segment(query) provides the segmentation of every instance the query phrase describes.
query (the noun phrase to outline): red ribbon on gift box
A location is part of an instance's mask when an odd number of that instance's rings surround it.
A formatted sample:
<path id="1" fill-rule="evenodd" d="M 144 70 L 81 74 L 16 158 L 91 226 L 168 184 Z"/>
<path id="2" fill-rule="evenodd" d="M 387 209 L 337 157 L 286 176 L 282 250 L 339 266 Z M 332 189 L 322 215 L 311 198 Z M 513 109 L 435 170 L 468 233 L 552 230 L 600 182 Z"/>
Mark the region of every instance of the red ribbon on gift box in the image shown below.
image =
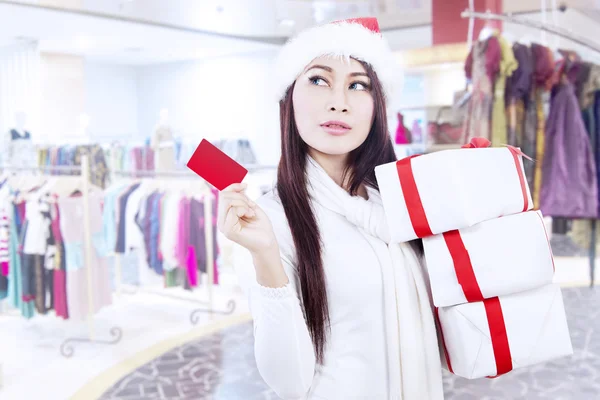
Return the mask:
<path id="1" fill-rule="evenodd" d="M 497 377 L 512 371 L 512 358 L 501 305 L 498 297 L 485 299 L 476 278 L 468 251 L 465 246 L 459 231 L 455 230 L 442 234 L 452 257 L 458 281 L 468 302 L 482 302 L 485 307 L 496 365 Z M 397 162 L 397 169 L 400 182 L 413 227 L 418 237 L 426 237 L 432 234 L 421 200 L 413 173 L 411 163 L 413 156 Z M 521 151 L 511 146 L 506 146 L 514 158 L 524 200 L 524 207 L 523 211 L 527 211 L 529 207 L 525 177 L 518 156 L 525 156 Z M 461 147 L 466 148 L 486 148 L 492 144 L 485 138 L 475 138 L 468 144 Z M 453 372 L 449 355 L 447 351 L 439 317 L 436 308 L 436 314 L 440 327 L 441 339 L 449 371 Z"/>
<path id="2" fill-rule="evenodd" d="M 397 161 L 396 164 L 397 172 L 411 223 L 417 237 L 421 238 L 433 236 L 421 199 L 412 168 L 412 159 L 420 155 L 413 155 Z M 521 187 L 524 203 L 523 212 L 527 211 L 530 205 L 527 193 L 527 185 L 524 173 L 520 163 L 519 156 L 531 159 L 518 149 L 511 146 L 506 146 L 513 156 Z M 473 138 L 470 143 L 462 146 L 464 148 L 483 148 L 491 146 L 491 142 L 484 138 Z"/>
<path id="3" fill-rule="evenodd" d="M 485 308 L 488 322 L 496 366 L 496 375 L 487 378 L 495 378 L 509 372 L 513 369 L 511 352 L 501 305 L 498 297 L 483 300 L 483 304 Z M 439 316 L 438 308 L 436 308 L 435 313 L 439 328 L 440 335 L 447 366 L 450 372 L 454 373 L 452 367 L 449 353 L 448 353 Z"/>
<path id="4" fill-rule="evenodd" d="M 512 370 L 512 359 L 502 309 L 498 297 L 485 299 L 478 284 L 469 254 L 458 230 L 453 230 L 443 234 L 444 239 L 450 252 L 458 281 L 468 302 L 483 302 L 486 312 L 497 370 L 497 376 L 504 374 Z M 444 343 L 444 349 L 447 359 L 447 363 L 451 372 L 450 360 Z"/>

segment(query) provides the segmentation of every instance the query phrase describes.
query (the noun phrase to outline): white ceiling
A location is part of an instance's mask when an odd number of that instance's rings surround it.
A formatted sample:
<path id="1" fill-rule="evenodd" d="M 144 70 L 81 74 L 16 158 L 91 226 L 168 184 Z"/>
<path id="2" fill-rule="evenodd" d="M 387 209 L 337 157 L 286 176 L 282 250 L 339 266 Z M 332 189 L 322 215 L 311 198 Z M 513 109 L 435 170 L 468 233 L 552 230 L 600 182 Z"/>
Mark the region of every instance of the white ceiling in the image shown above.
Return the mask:
<path id="1" fill-rule="evenodd" d="M 38 40 L 41 51 L 82 55 L 96 61 L 122 64 L 139 65 L 217 57 L 244 53 L 273 52 L 295 31 L 323 20 L 329 20 L 376 13 L 385 32 L 396 50 L 430 45 L 431 0 L 124 0 L 0 0 L 0 46 L 13 43 L 18 40 Z M 504 9 L 508 12 L 523 12 L 540 6 L 540 0 L 504 0 Z M 597 7 L 600 0 L 569 0 L 569 6 Z M 546 5 L 552 5 L 553 0 L 547 0 Z M 408 30 L 396 29 L 414 27 Z M 419 38 L 413 36 L 418 32 Z"/>
<path id="2" fill-rule="evenodd" d="M 7 45 L 19 40 L 38 40 L 41 51 L 82 55 L 94 60 L 125 64 L 147 64 L 204 58 L 211 58 L 235 54 L 276 50 L 277 45 L 252 41 L 229 38 L 213 34 L 207 34 L 111 19 L 42 8 L 24 6 L 0 2 L 0 45 Z"/>

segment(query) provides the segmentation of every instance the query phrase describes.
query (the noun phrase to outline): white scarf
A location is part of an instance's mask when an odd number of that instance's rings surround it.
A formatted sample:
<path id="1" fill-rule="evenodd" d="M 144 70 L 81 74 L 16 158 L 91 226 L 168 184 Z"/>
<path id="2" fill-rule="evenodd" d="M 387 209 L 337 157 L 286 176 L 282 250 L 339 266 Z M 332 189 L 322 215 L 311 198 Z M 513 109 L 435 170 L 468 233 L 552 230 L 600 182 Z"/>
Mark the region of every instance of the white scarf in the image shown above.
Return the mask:
<path id="1" fill-rule="evenodd" d="M 367 187 L 369 201 L 359 196 L 350 196 L 346 191 L 336 184 L 315 160 L 308 156 L 306 165 L 309 191 L 312 199 L 324 207 L 343 216 L 362 231 L 368 240 L 381 240 L 387 244 L 392 265 L 391 270 L 389 260 L 384 260 L 385 255 L 376 253 L 379 260 L 384 278 L 384 305 L 385 309 L 391 398 L 407 400 L 434 400 L 443 399 L 443 392 L 440 357 L 431 299 L 424 272 L 416 256 L 408 244 L 390 243 L 390 235 L 379 191 Z"/>

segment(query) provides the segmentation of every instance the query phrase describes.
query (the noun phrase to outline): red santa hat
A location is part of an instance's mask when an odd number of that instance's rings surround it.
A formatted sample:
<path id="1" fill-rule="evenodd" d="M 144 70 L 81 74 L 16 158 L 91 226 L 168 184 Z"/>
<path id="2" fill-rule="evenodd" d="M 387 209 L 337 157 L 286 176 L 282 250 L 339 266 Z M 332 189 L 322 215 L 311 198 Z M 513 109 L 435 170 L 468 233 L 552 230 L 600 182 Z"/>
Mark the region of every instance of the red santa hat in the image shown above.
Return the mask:
<path id="1" fill-rule="evenodd" d="M 276 65 L 276 80 L 278 101 L 283 99 L 288 89 L 309 64 L 316 58 L 323 56 L 351 57 L 370 64 L 381 82 L 385 96 L 389 100 L 393 94 L 400 71 L 393 54 L 381 34 L 377 18 L 357 18 L 338 21 L 307 29 L 303 31 L 286 43 L 279 55 Z"/>

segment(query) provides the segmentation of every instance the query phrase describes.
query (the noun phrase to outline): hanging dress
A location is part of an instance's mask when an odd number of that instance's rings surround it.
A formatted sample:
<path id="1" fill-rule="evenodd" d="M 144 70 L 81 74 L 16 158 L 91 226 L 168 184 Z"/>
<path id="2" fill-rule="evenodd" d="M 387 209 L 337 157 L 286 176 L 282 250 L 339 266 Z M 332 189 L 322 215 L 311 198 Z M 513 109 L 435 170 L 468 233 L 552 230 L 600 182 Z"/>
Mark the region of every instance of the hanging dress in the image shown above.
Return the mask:
<path id="1" fill-rule="evenodd" d="M 10 218 L 9 264 L 10 265 L 8 281 L 8 294 L 9 304 L 13 307 L 19 309 L 23 317 L 28 319 L 34 317 L 34 303 L 30 301 L 23 301 L 22 283 L 23 281 L 21 263 L 20 245 L 19 238 L 22 226 L 23 218 L 17 206 L 13 206 L 13 218 Z"/>
<path id="2" fill-rule="evenodd" d="M 554 73 L 554 63 L 551 51 L 546 47 L 536 44 L 532 44 L 531 48 L 535 65 L 534 75 L 535 85 L 532 97 L 534 107 L 532 107 L 532 116 L 527 115 L 526 119 L 529 123 L 526 122 L 526 134 L 531 134 L 534 121 L 533 114 L 535 111 L 535 136 L 533 140 L 536 148 L 533 198 L 535 207 L 539 207 L 540 203 L 540 196 L 543 177 L 543 165 L 545 145 L 546 117 L 545 118 L 543 97 L 548 87 Z"/>
<path id="3" fill-rule="evenodd" d="M 544 154 L 541 191 L 540 198 L 540 208 L 545 215 L 557 217 L 574 218 L 595 218 L 597 214 L 598 201 L 597 196 L 596 168 L 588 134 L 584 125 L 574 87 L 570 82 L 565 81 L 556 85 L 552 91 L 550 112 L 546 125 L 545 136 L 546 140 Z"/>
<path id="4" fill-rule="evenodd" d="M 497 146 L 501 146 L 507 144 L 507 132 L 506 103 L 505 98 L 507 82 L 518 67 L 518 63 L 510 45 L 502 36 L 497 36 L 501 50 L 501 58 L 499 70 L 494 87 L 494 98 L 492 116 L 492 132 L 491 137 L 492 145 Z"/>
<path id="5" fill-rule="evenodd" d="M 501 54 L 500 44 L 497 37 L 493 36 L 487 40 L 475 43 L 467 59 L 465 66 L 466 78 L 472 80 L 473 86 L 472 95 L 468 104 L 464 128 L 465 144 L 475 137 L 482 137 L 490 139 L 492 105 L 493 101 L 493 83 L 498 72 Z"/>
<path id="6" fill-rule="evenodd" d="M 411 143 L 410 136 L 410 131 L 405 127 L 404 122 L 404 118 L 403 113 L 397 112 L 398 123 L 395 135 L 395 144 L 401 145 Z"/>

